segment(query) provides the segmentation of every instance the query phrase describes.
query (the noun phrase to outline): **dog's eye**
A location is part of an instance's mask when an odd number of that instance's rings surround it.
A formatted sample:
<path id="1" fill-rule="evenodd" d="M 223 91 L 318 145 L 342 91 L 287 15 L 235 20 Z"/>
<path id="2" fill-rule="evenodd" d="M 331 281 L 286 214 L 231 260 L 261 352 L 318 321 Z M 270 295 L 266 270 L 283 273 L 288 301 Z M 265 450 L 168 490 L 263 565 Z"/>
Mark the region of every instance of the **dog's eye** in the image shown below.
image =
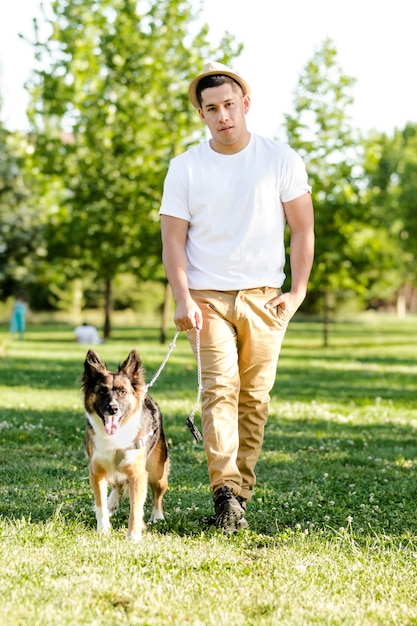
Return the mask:
<path id="1" fill-rule="evenodd" d="M 99 396 L 105 396 L 107 392 L 107 389 L 102 387 L 97 391 L 99 392 L 97 392 Z"/>
<path id="2" fill-rule="evenodd" d="M 124 396 L 128 393 L 127 392 L 125 389 L 120 388 L 118 389 L 117 390 L 118 395 L 123 397 Z"/>

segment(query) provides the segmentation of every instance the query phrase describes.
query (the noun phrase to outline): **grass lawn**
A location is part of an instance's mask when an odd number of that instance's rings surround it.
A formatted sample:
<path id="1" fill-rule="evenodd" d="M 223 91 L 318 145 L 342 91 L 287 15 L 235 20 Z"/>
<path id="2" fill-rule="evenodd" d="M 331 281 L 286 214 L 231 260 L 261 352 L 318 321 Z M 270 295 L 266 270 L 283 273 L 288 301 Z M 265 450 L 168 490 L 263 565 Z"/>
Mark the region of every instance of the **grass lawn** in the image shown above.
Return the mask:
<path id="1" fill-rule="evenodd" d="M 73 342 L 72 328 L 60 325 L 29 327 L 24 341 L 10 340 L 6 325 L 0 326 L 0 509 L 1 583 L 0 624 L 7 626 L 124 625 L 164 626 L 168 624 L 201 626 L 300 625 L 402 626 L 417 625 L 416 398 L 417 350 L 417 318 L 372 317 L 332 325 L 329 347 L 323 349 L 320 323 L 293 320 L 284 343 L 261 457 L 257 470 L 258 484 L 247 514 L 250 529 L 227 538 L 201 521 L 213 512 L 202 445 L 195 442 L 185 424 L 198 393 L 196 367 L 185 336 L 181 334 L 167 365 L 150 392 L 162 409 L 171 455 L 170 486 L 165 498 L 166 521 L 149 527 L 143 542 L 133 545 L 125 539 L 129 504 L 125 501 L 114 519 L 111 536 L 97 535 L 83 442 L 85 425 L 79 383 L 86 348 Z M 131 348 L 139 349 L 150 382 L 169 348 L 158 343 L 159 329 L 150 327 L 115 328 L 112 340 L 96 348 L 111 369 L 124 360 Z"/>

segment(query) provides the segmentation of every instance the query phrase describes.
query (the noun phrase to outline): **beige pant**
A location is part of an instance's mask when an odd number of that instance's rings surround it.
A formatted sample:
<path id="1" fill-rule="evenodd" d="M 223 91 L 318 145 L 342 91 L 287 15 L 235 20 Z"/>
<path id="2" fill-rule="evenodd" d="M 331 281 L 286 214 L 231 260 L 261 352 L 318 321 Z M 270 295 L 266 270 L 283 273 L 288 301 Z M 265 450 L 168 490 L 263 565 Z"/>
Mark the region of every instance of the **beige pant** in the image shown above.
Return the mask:
<path id="1" fill-rule="evenodd" d="M 275 381 L 277 364 L 281 346 L 291 316 L 280 308 L 264 309 L 265 303 L 280 293 L 278 288 L 263 287 L 248 290 L 232 291 L 191 290 L 191 295 L 202 310 L 203 328 L 200 334 L 200 346 L 203 390 L 202 395 L 202 429 L 211 487 L 214 491 L 222 485 L 228 486 L 234 494 L 250 500 L 256 482 L 255 467 L 261 451 L 269 407 L 269 394 Z M 195 333 L 194 329 L 187 332 L 193 351 L 196 356 Z"/>

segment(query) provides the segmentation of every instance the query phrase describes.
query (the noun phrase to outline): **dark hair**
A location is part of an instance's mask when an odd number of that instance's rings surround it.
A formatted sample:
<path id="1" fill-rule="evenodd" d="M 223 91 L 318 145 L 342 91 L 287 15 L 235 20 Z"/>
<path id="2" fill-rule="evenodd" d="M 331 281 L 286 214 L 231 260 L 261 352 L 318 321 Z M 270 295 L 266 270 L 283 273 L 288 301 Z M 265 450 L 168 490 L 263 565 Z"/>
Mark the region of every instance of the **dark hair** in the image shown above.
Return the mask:
<path id="1" fill-rule="evenodd" d="M 203 77 L 198 83 L 196 89 L 196 96 L 200 106 L 202 105 L 202 101 L 201 94 L 203 90 L 208 88 L 215 87 L 219 86 L 225 83 L 230 83 L 233 89 L 236 84 L 243 93 L 243 89 L 239 83 L 231 77 L 223 74 L 216 74 Z"/>

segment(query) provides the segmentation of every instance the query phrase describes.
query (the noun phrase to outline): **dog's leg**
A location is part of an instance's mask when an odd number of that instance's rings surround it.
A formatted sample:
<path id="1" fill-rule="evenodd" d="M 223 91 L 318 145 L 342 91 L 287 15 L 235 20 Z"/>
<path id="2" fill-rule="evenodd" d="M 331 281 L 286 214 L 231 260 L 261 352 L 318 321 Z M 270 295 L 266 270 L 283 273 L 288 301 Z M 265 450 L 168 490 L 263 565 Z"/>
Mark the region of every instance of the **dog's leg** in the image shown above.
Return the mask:
<path id="1" fill-rule="evenodd" d="M 163 508 L 163 496 L 167 490 L 168 484 L 169 464 L 167 443 L 161 438 L 148 458 L 147 464 L 147 468 L 149 475 L 149 482 L 152 493 L 152 512 L 149 522 L 155 522 L 164 519 Z"/>
<path id="2" fill-rule="evenodd" d="M 109 514 L 107 506 L 107 482 L 106 475 L 103 469 L 98 466 L 90 467 L 90 480 L 94 494 L 95 500 L 95 508 L 97 524 L 97 531 L 108 533 L 111 527 L 109 518 Z"/>
<path id="3" fill-rule="evenodd" d="M 146 460 L 146 454 L 145 449 L 125 451 L 126 472 L 128 476 L 130 503 L 130 511 L 127 538 L 136 543 L 142 539 L 142 533 L 145 527 L 143 518 L 144 516 L 144 509 L 147 492 L 147 472 L 145 468 Z"/>
<path id="4" fill-rule="evenodd" d="M 109 496 L 107 503 L 107 507 L 109 514 L 110 518 L 118 509 L 119 504 L 121 488 L 117 484 L 112 490 Z"/>

